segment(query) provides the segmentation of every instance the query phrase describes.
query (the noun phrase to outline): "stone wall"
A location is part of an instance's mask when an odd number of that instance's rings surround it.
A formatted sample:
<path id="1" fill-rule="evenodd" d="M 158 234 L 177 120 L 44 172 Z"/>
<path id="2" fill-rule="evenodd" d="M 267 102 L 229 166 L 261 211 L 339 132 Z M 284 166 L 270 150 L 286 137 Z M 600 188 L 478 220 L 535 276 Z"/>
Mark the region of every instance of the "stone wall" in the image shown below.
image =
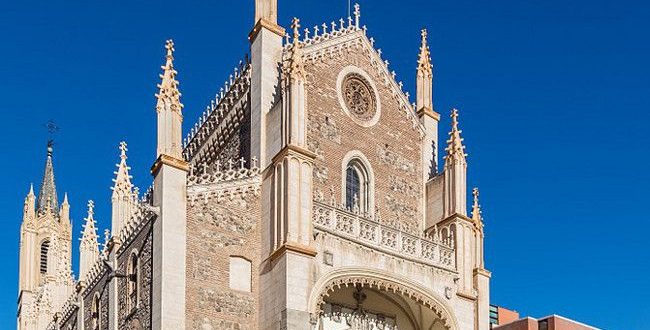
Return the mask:
<path id="1" fill-rule="evenodd" d="M 186 290 L 187 325 L 188 329 L 257 329 L 258 279 L 260 259 L 260 198 L 251 192 L 247 192 L 221 198 L 198 199 L 195 204 L 188 203 L 187 275 Z M 231 255 L 244 258 L 252 263 L 251 292 L 232 290 L 229 285 L 229 268 Z"/>
<path id="2" fill-rule="evenodd" d="M 136 252 L 138 254 L 139 272 L 138 284 L 139 288 L 138 303 L 136 308 L 129 308 L 128 303 L 128 279 L 124 278 L 118 279 L 118 323 L 120 329 L 149 329 L 151 326 L 151 301 L 153 273 L 153 260 L 152 256 L 153 236 L 152 223 L 150 220 L 138 234 L 137 237 L 126 245 L 118 258 L 118 270 L 124 274 L 128 274 L 129 259 L 132 253 Z"/>
<path id="3" fill-rule="evenodd" d="M 100 305 L 99 318 L 101 327 L 108 327 L 108 303 L 109 291 L 107 282 L 106 282 L 108 273 L 105 268 L 103 275 L 100 275 L 100 278 L 93 286 L 86 289 L 84 295 L 84 329 L 93 329 L 92 324 L 93 318 L 92 308 L 93 298 L 96 292 L 100 294 Z"/>
<path id="4" fill-rule="evenodd" d="M 349 151 L 358 150 L 368 159 L 374 171 L 375 184 L 374 203 L 376 210 L 367 210 L 371 212 L 380 211 L 382 222 L 412 233 L 421 230 L 422 209 L 421 138 L 419 128 L 414 128 L 412 120 L 398 105 L 389 86 L 384 85 L 384 80 L 378 76 L 376 69 L 371 66 L 369 57 L 360 47 L 340 56 L 319 58 L 315 63 L 310 62 L 306 65 L 307 81 L 305 86 L 308 117 L 308 148 L 317 154 L 314 167 L 314 195 L 328 201 L 335 199 L 337 203 L 343 202 L 342 189 L 342 160 Z M 379 95 L 380 115 L 378 122 L 367 127 L 357 124 L 353 118 L 344 111 L 339 99 L 337 81 L 340 72 L 350 64 L 365 71 L 376 87 Z"/>

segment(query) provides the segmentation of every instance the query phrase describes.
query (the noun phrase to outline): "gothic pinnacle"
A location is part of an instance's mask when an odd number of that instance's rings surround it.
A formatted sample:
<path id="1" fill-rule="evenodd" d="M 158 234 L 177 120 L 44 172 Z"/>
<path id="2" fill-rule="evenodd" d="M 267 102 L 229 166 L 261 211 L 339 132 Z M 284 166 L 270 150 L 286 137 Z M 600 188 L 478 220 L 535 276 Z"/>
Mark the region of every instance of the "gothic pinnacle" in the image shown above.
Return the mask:
<path id="1" fill-rule="evenodd" d="M 432 67 L 429 47 L 427 43 L 427 30 L 422 28 L 421 33 L 421 43 L 418 61 L 418 73 L 422 73 L 422 74 L 427 76 L 431 76 L 432 72 Z"/>
<path id="2" fill-rule="evenodd" d="M 81 241 L 85 243 L 89 244 L 96 249 L 98 249 L 96 226 L 94 216 L 94 202 L 91 200 L 89 200 L 87 206 L 88 207 L 87 212 L 87 217 L 83 220 L 85 220 L 83 227 L 84 229 L 82 233 Z"/>
<path id="3" fill-rule="evenodd" d="M 463 139 L 461 136 L 461 131 L 458 127 L 458 110 L 453 108 L 451 115 L 452 122 L 451 123 L 452 128 L 449 134 L 449 138 L 447 142 L 445 161 L 447 164 L 453 161 L 465 161 L 465 157 L 466 155 L 464 151 L 465 147 L 463 145 Z"/>
<path id="4" fill-rule="evenodd" d="M 158 103 L 156 107 L 158 111 L 161 111 L 163 107 L 170 106 L 172 110 L 180 112 L 184 106 L 180 101 L 180 97 L 181 95 L 178 89 L 179 82 L 176 79 L 177 72 L 174 68 L 173 62 L 174 58 L 173 53 L 175 49 L 173 41 L 171 39 L 166 41 L 166 64 L 160 68 L 164 71 L 160 76 L 161 82 L 158 86 L 159 92 L 156 96 L 158 100 Z"/>
<path id="5" fill-rule="evenodd" d="M 301 26 L 300 25 L 300 19 L 296 17 L 294 17 L 292 21 L 291 27 L 293 31 L 293 43 L 296 44 L 299 42 L 300 34 L 299 30 Z"/>
<path id="6" fill-rule="evenodd" d="M 472 218 L 473 219 L 477 221 L 481 221 L 482 220 L 480 204 L 479 203 L 479 189 L 475 187 L 472 192 L 473 196 Z"/>
<path id="7" fill-rule="evenodd" d="M 112 189 L 113 191 L 113 197 L 116 198 L 121 194 L 131 195 L 133 186 L 131 182 L 131 177 L 129 173 L 130 167 L 126 164 L 127 157 L 126 152 L 128 151 L 126 142 L 122 141 L 119 145 L 120 155 L 120 163 L 115 166 L 119 169 L 115 172 L 115 179 L 113 179 L 114 185 Z"/>

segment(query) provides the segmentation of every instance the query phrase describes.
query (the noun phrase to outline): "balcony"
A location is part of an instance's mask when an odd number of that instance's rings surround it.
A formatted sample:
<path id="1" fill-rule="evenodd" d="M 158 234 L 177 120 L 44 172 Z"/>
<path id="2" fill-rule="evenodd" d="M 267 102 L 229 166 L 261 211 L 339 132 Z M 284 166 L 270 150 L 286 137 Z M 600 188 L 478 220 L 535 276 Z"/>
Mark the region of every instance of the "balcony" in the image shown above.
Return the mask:
<path id="1" fill-rule="evenodd" d="M 437 233 L 432 236 L 425 235 L 415 236 L 385 225 L 372 218 L 314 200 L 313 223 L 315 230 L 325 232 L 343 238 L 370 248 L 402 258 L 449 270 L 455 271 L 455 253 L 452 240 L 443 238 Z"/>

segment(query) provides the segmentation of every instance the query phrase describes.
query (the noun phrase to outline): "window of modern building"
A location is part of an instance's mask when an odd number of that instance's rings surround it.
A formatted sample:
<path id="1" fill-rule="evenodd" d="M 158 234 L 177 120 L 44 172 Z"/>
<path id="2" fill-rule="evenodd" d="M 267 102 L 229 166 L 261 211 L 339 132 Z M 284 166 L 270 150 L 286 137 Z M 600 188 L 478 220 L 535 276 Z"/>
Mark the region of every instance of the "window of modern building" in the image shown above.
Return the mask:
<path id="1" fill-rule="evenodd" d="M 346 208 L 353 211 L 368 212 L 369 210 L 369 177 L 368 172 L 364 165 L 357 159 L 352 159 L 348 164 L 346 169 L 345 194 Z"/>
<path id="2" fill-rule="evenodd" d="M 128 291 L 128 309 L 130 310 L 134 309 L 138 307 L 139 293 L 139 260 L 137 252 L 133 252 L 130 257 L 128 267 L 128 277 L 127 275 L 128 283 L 127 287 Z"/>
<path id="3" fill-rule="evenodd" d="M 230 289 L 247 292 L 251 292 L 251 282 L 252 266 L 251 261 L 241 257 L 237 256 L 230 256 L 229 281 Z"/>
<path id="4" fill-rule="evenodd" d="M 44 274 L 47 273 L 48 263 L 48 256 L 50 245 L 50 240 L 46 240 L 42 242 L 40 252 L 40 273 Z"/>

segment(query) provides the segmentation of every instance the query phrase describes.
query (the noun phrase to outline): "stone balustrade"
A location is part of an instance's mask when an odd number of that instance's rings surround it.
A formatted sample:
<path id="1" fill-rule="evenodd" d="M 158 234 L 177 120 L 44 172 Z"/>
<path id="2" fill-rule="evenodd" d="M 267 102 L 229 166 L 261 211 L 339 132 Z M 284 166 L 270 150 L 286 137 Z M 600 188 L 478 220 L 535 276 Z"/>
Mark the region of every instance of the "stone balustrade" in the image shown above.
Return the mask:
<path id="1" fill-rule="evenodd" d="M 455 270 L 455 253 L 452 240 L 441 238 L 439 234 L 431 236 L 423 234 L 419 236 L 412 235 L 382 224 L 375 220 L 353 212 L 320 202 L 314 201 L 313 223 L 315 230 L 326 232 L 362 245 L 403 258 L 450 270 Z"/>

